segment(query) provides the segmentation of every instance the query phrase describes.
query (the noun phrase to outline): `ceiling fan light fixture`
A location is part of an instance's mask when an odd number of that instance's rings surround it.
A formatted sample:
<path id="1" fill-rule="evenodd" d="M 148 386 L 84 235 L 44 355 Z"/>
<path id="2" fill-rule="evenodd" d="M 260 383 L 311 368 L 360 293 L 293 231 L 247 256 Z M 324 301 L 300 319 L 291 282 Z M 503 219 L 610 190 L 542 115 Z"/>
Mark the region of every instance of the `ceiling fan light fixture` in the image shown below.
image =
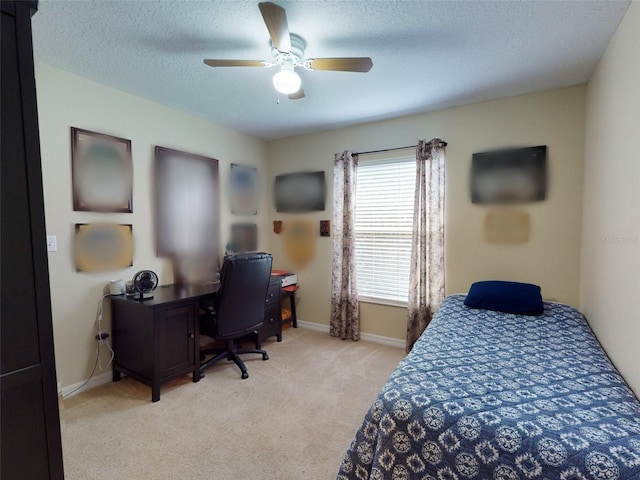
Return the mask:
<path id="1" fill-rule="evenodd" d="M 271 47 L 272 61 L 231 59 L 205 59 L 204 63 L 211 67 L 279 67 L 279 71 L 273 76 L 273 85 L 277 92 L 287 95 L 290 100 L 297 100 L 305 97 L 305 93 L 301 85 L 301 79 L 295 69 L 300 68 L 310 71 L 321 70 L 339 72 L 369 72 L 373 65 L 371 58 L 365 57 L 305 58 L 306 41 L 300 36 L 289 31 L 286 13 L 284 8 L 270 1 L 262 1 L 258 5 L 271 39 Z"/>
<path id="2" fill-rule="evenodd" d="M 273 76 L 273 82 L 274 88 L 280 93 L 289 95 L 297 92 L 301 86 L 301 77 L 292 69 L 283 68 Z"/>

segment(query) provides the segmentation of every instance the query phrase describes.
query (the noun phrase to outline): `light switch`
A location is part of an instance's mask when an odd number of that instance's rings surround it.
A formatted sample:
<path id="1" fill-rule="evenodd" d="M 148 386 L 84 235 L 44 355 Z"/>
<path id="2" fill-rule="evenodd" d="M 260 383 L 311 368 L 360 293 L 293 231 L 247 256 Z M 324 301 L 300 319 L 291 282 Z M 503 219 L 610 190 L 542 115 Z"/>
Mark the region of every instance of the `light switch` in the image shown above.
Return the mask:
<path id="1" fill-rule="evenodd" d="M 57 236 L 47 236 L 47 248 L 48 252 L 56 252 L 57 250 Z"/>

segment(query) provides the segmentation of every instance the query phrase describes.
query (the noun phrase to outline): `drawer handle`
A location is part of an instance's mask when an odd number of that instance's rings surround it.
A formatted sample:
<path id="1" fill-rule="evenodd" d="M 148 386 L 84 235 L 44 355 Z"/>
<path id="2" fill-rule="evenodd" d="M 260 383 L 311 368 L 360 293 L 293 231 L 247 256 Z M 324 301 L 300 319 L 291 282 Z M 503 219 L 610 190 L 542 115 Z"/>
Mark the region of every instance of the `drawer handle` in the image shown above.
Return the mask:
<path id="1" fill-rule="evenodd" d="M 193 333 L 191 333 L 187 336 L 192 339 L 195 338 L 195 334 Z"/>

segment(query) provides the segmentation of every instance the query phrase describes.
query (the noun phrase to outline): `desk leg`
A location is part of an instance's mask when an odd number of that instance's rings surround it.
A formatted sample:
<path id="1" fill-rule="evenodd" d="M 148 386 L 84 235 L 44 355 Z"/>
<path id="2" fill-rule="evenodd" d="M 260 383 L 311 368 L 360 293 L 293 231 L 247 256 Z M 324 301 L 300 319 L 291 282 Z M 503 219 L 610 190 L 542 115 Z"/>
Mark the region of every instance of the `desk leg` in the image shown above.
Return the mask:
<path id="1" fill-rule="evenodd" d="M 291 322 L 293 328 L 297 328 L 297 318 L 295 302 L 295 292 L 291 292 L 290 299 L 290 305 L 292 313 Z"/>
<path id="2" fill-rule="evenodd" d="M 156 402 L 160 400 L 160 386 L 159 382 L 154 381 L 152 387 L 152 402 Z"/>
<path id="3" fill-rule="evenodd" d="M 194 318 L 195 319 L 193 329 L 194 327 L 194 333 L 189 337 L 193 339 L 193 348 L 194 356 L 195 368 L 192 375 L 192 382 L 195 383 L 199 382 L 202 376 L 200 371 L 201 361 L 199 330 L 198 309 L 196 306 Z"/>
<path id="4" fill-rule="evenodd" d="M 112 371 L 112 380 L 113 382 L 117 382 L 120 381 L 121 377 L 121 372 L 114 367 Z"/>

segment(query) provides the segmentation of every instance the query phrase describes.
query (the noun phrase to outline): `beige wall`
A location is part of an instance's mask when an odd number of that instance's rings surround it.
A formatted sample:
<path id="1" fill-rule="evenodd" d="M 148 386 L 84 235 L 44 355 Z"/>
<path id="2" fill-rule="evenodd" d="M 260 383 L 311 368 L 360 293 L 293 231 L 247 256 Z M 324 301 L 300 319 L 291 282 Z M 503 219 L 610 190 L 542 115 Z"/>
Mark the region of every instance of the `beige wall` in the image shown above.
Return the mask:
<path id="1" fill-rule="evenodd" d="M 640 3 L 633 1 L 587 87 L 585 168 L 580 297 L 582 310 L 609 356 L 636 394 L 640 396 L 640 317 L 638 311 L 640 264 L 640 61 Z"/>
<path id="2" fill-rule="evenodd" d="M 318 237 L 316 258 L 304 270 L 295 269 L 283 255 L 282 238 L 272 233 L 271 220 L 305 218 L 314 220 L 331 219 L 332 163 L 334 153 L 345 149 L 366 150 L 413 144 L 419 138 L 438 136 L 448 141 L 447 215 L 447 293 L 466 291 L 470 283 L 479 279 L 498 278 L 535 282 L 543 286 L 543 295 L 576 305 L 578 300 L 578 266 L 584 131 L 584 87 L 575 87 L 516 97 L 274 141 L 267 144 L 259 140 L 42 64 L 36 69 L 48 235 L 58 235 L 58 252 L 49 255 L 58 378 L 64 387 L 86 378 L 93 364 L 95 348 L 95 308 L 105 285 L 111 278 L 130 278 L 137 270 L 150 268 L 158 273 L 163 284 L 172 281 L 171 265 L 154 255 L 150 178 L 154 145 L 162 145 L 220 159 L 222 231 L 224 241 L 230 221 L 225 180 L 231 162 L 254 165 L 267 174 L 262 192 L 262 205 L 268 206 L 259 212 L 259 247 L 274 252 L 275 267 L 297 270 L 302 288 L 298 294 L 298 311 L 300 319 L 328 325 L 331 269 L 331 239 Z M 549 148 L 549 193 L 547 202 L 527 206 L 532 222 L 532 238 L 526 246 L 499 247 L 486 244 L 481 238 L 481 224 L 486 208 L 472 205 L 467 194 L 471 153 L 497 147 L 548 144 Z M 132 139 L 134 166 L 134 214 L 102 214 L 72 211 L 69 127 L 74 126 Z M 75 273 L 71 258 L 73 224 L 102 220 L 133 224 L 136 250 L 133 268 L 105 274 Z M 327 211 L 301 216 L 278 214 L 273 208 L 271 188 L 275 175 L 304 170 L 325 170 L 328 183 Z M 395 338 L 405 338 L 405 309 L 362 303 L 362 331 Z M 109 314 L 104 315 L 107 330 Z"/>
<path id="3" fill-rule="evenodd" d="M 58 251 L 49 255 L 49 262 L 58 380 L 64 387 L 80 381 L 90 373 L 95 358 L 96 306 L 109 279 L 130 279 L 137 270 L 150 269 L 158 273 L 161 283 L 172 283 L 172 270 L 168 262 L 155 256 L 152 221 L 153 211 L 151 200 L 151 171 L 154 145 L 159 145 L 219 159 L 221 190 L 222 241 L 227 241 L 230 221 L 244 220 L 229 215 L 226 184 L 230 162 L 256 166 L 265 178 L 266 146 L 264 142 L 234 131 L 45 65 L 41 64 L 36 68 L 47 234 L 58 236 Z M 73 211 L 71 191 L 70 126 L 91 130 L 131 139 L 134 168 L 134 214 L 104 214 Z M 109 221 L 133 224 L 135 251 L 133 267 L 118 271 L 98 274 L 76 273 L 71 258 L 72 235 L 74 223 Z M 267 249 L 266 211 L 262 208 L 258 216 L 243 219 L 258 222 L 260 248 Z M 262 188 L 262 205 L 266 205 L 266 188 Z M 109 331 L 109 309 L 104 316 L 106 327 Z"/>
<path id="4" fill-rule="evenodd" d="M 332 217 L 332 173 L 334 153 L 347 149 L 363 151 L 415 144 L 419 138 L 440 137 L 447 141 L 446 242 L 446 293 L 465 292 L 473 281 L 487 279 L 504 279 L 532 282 L 542 286 L 543 296 L 578 305 L 578 290 L 584 135 L 584 87 L 580 86 L 503 99 L 428 113 L 283 139 L 268 143 L 269 172 L 272 178 L 278 174 L 307 170 L 324 170 L 328 181 L 327 211 L 302 216 L 315 221 Z M 481 226 L 486 207 L 471 205 L 469 193 L 469 172 L 472 153 L 489 149 L 512 146 L 530 146 L 548 144 L 549 189 L 547 201 L 524 206 L 531 216 L 531 240 L 523 246 L 495 246 L 485 243 L 481 236 Z M 298 271 L 301 288 L 299 292 L 299 317 L 306 321 L 328 325 L 330 308 L 331 238 L 317 238 L 317 256 L 307 268 Z M 362 331 L 402 339 L 405 334 L 405 309 L 362 303 Z M 293 268 L 283 253 L 282 238 L 271 232 L 269 240 L 275 263 L 283 268 Z M 300 218 L 275 212 L 272 205 L 269 220 Z"/>

